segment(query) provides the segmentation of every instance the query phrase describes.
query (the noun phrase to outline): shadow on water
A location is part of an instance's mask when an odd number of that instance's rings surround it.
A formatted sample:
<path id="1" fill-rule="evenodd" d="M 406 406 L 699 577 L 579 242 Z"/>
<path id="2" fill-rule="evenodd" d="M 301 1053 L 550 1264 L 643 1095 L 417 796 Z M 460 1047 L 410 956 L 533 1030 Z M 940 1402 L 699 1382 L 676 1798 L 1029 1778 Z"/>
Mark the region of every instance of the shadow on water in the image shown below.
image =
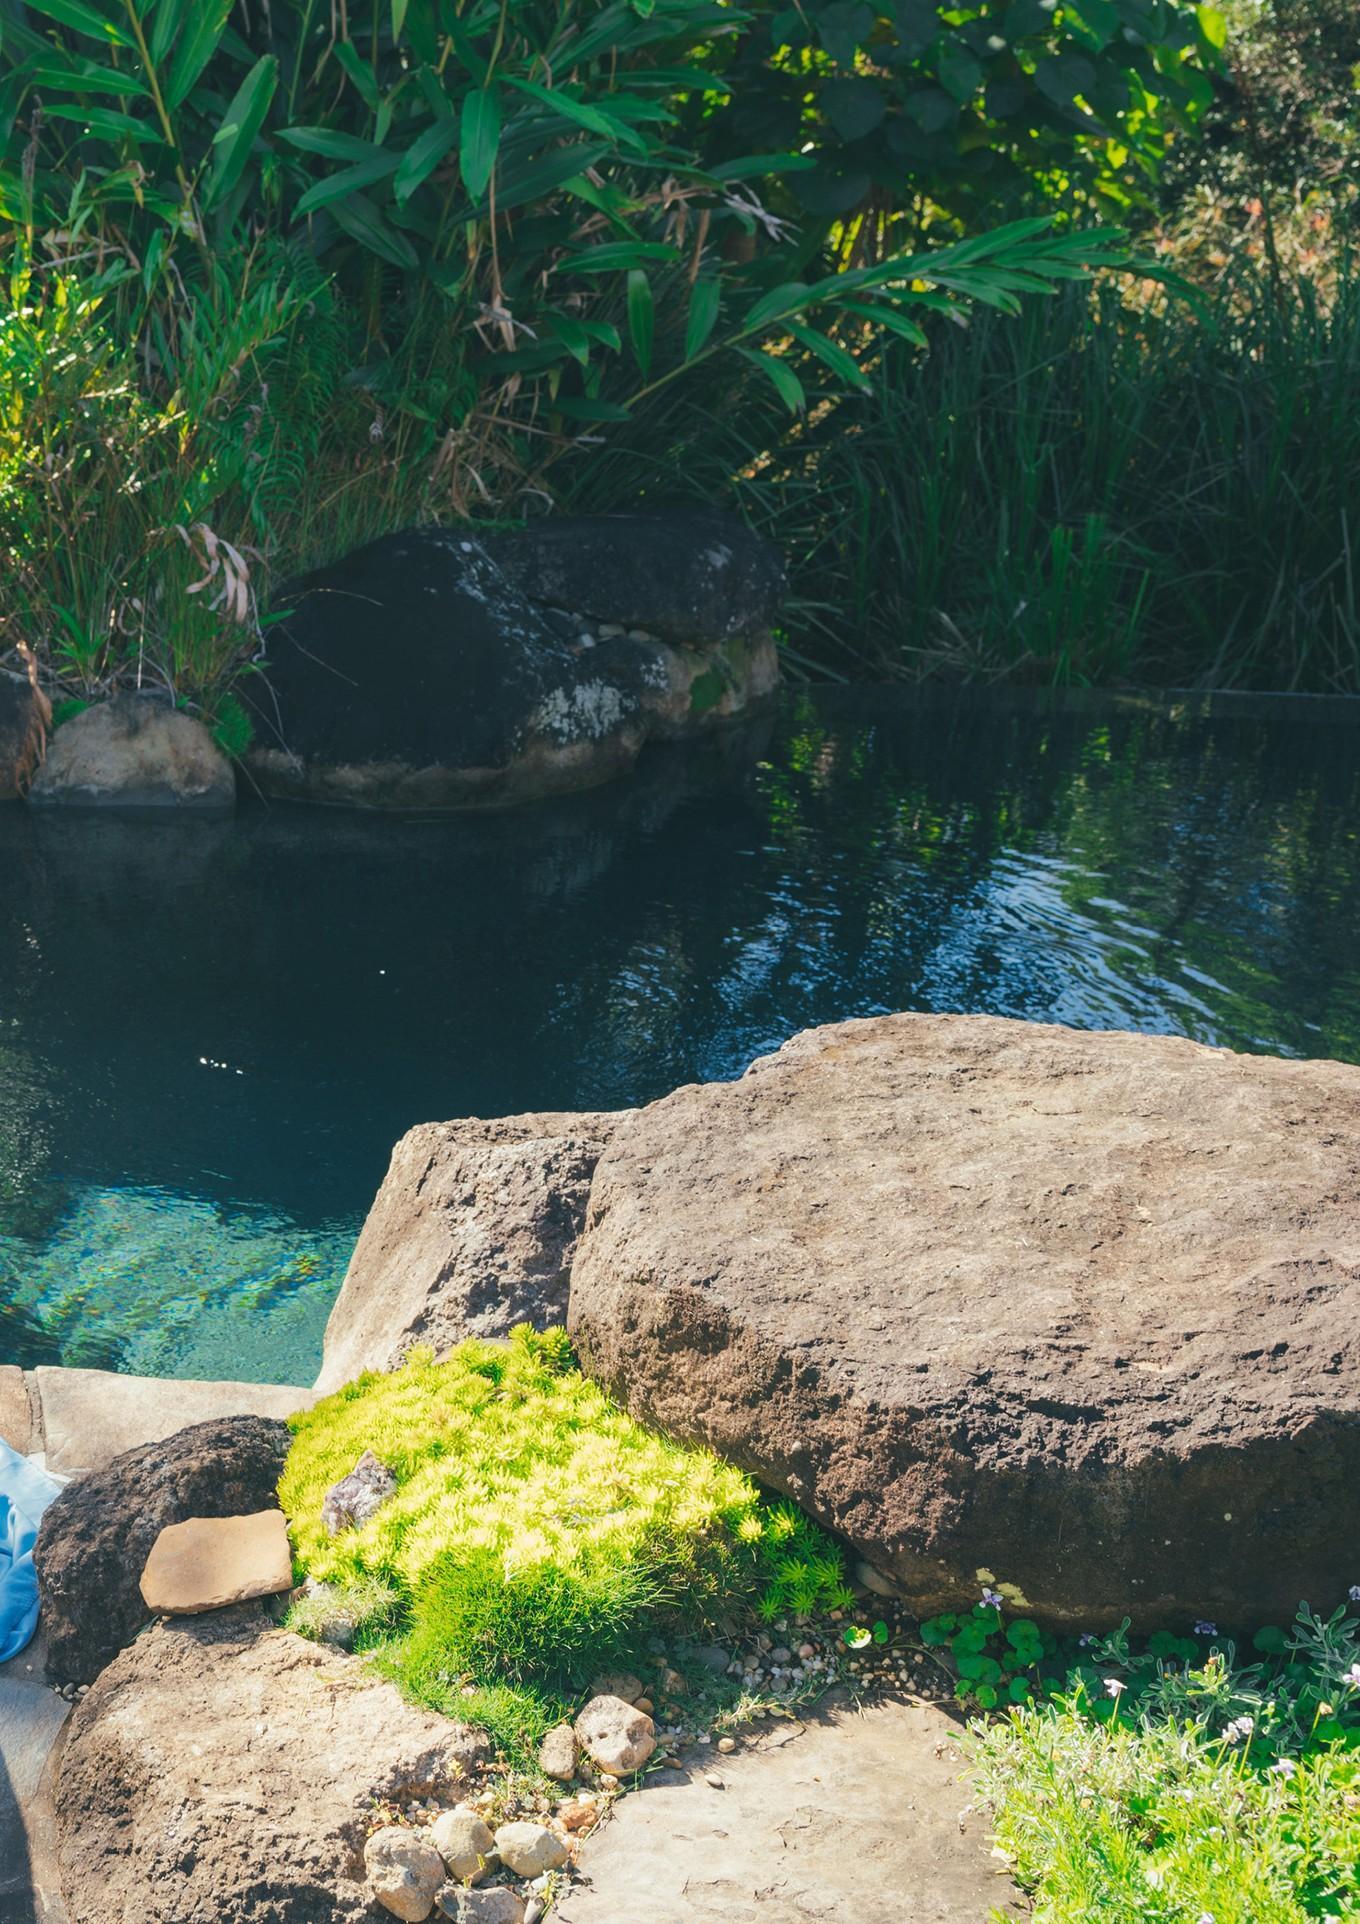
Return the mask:
<path id="1" fill-rule="evenodd" d="M 422 821 L 256 805 L 221 823 L 133 823 L 0 812 L 0 1306 L 0 1361 L 20 1353 L 178 1373 L 306 1380 L 314 1371 L 326 1310 L 394 1139 L 414 1122 L 462 1114 L 630 1105 L 690 1080 L 730 1075 L 804 1025 L 898 1008 L 964 1009 L 1102 1027 L 1178 1032 L 1240 1048 L 1360 1058 L 1360 872 L 1355 705 L 1061 701 L 871 690 L 791 698 L 763 730 L 724 737 L 706 752 L 657 752 L 628 784 L 509 815 Z"/>

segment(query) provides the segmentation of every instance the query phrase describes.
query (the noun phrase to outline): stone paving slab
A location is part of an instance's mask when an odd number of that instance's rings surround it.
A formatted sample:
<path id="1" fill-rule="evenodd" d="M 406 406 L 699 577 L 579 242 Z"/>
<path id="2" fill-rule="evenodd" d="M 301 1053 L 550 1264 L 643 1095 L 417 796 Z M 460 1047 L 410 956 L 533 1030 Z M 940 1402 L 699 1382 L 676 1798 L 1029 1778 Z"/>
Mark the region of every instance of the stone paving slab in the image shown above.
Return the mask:
<path id="1" fill-rule="evenodd" d="M 49 1759 L 71 1707 L 43 1681 L 43 1657 L 40 1637 L 0 1668 L 0 1924 L 66 1924 L 56 1876 L 54 1830 L 46 1776 Z"/>
<path id="2" fill-rule="evenodd" d="M 797 1725 L 782 1724 L 730 1757 L 705 1748 L 624 1800 L 580 1854 L 583 1884 L 573 1886 L 552 1913 L 553 1924 L 715 1924 L 946 1924 L 981 1924 L 995 1906 L 1002 1917 L 1025 1915 L 1013 1887 L 991 1856 L 985 1816 L 971 1808 L 955 1724 L 936 1706 L 884 1702 L 859 1712 L 843 1701 Z"/>
<path id="3" fill-rule="evenodd" d="M 162 1440 L 188 1425 L 219 1417 L 250 1414 L 282 1418 L 314 1402 L 314 1391 L 300 1387 L 142 1377 L 97 1370 L 41 1366 L 29 1373 L 30 1383 L 36 1386 L 48 1470 L 65 1477 L 104 1466 L 114 1457 L 140 1444 Z"/>
<path id="4" fill-rule="evenodd" d="M 34 1447 L 29 1392 L 24 1371 L 16 1366 L 0 1365 L 0 1438 L 18 1453 L 26 1455 Z"/>

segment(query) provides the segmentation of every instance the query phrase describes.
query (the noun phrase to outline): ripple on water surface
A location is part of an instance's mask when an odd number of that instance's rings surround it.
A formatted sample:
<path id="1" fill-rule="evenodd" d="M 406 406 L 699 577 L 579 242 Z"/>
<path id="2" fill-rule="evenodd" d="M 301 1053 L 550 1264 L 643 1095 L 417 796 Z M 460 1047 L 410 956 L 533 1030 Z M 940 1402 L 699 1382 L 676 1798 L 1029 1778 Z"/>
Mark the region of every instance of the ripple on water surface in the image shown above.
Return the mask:
<path id="1" fill-rule="evenodd" d="M 316 1372 L 326 1314 L 393 1142 L 412 1123 L 451 1116 L 640 1103 L 692 1079 L 728 1076 L 805 1025 L 900 1008 L 963 1010 L 1187 1035 L 1237 1048 L 1360 1060 L 1360 765 L 1355 704 L 1041 701 L 865 691 L 790 698 L 776 718 L 694 753 L 658 753 L 615 789 L 500 817 L 404 822 L 322 810 L 246 808 L 229 823 L 123 823 L 0 809 L 0 1361 L 71 1361 L 154 1373 L 306 1381 Z"/>

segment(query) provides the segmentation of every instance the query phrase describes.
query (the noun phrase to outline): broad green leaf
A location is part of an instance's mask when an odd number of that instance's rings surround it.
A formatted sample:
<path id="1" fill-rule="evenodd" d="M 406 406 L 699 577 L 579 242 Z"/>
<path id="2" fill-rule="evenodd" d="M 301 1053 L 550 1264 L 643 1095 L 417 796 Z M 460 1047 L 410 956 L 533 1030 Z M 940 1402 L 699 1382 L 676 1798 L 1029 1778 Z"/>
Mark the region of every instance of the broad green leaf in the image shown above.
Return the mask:
<path id="1" fill-rule="evenodd" d="M 280 130 L 277 137 L 304 151 L 317 154 L 327 158 L 349 161 L 357 164 L 370 159 L 384 151 L 373 142 L 327 128 L 297 126 Z"/>
<path id="2" fill-rule="evenodd" d="M 373 204 L 363 194 L 355 194 L 331 206 L 330 214 L 337 224 L 371 251 L 397 266 L 410 269 L 419 265 L 419 258 L 412 244 L 405 236 L 385 222 Z"/>
<path id="3" fill-rule="evenodd" d="M 589 365 L 590 338 L 580 319 L 555 310 L 547 318 L 548 329 L 566 348 L 569 353 L 583 366 Z"/>
<path id="4" fill-rule="evenodd" d="M 45 106 L 45 113 L 49 117 L 77 123 L 88 133 L 113 141 L 130 139 L 146 144 L 165 145 L 160 126 L 147 120 L 140 120 L 112 109 L 57 103 Z"/>
<path id="5" fill-rule="evenodd" d="M 627 282 L 627 308 L 629 332 L 639 367 L 645 379 L 649 376 L 652 356 L 655 320 L 654 300 L 646 272 L 639 267 L 629 271 Z"/>
<path id="6" fill-rule="evenodd" d="M 381 104 L 381 93 L 371 68 L 349 40 L 336 42 L 333 52 L 338 63 L 359 92 L 365 102 L 376 114 Z"/>
<path id="7" fill-rule="evenodd" d="M 510 78 L 509 84 L 561 116 L 592 131 L 639 151 L 645 151 L 646 143 L 634 130 L 612 116 L 559 90 L 551 90 L 524 79 Z"/>
<path id="8" fill-rule="evenodd" d="M 373 158 L 339 170 L 311 187 L 299 200 L 294 211 L 296 218 L 301 218 L 367 187 L 395 172 L 399 163 L 397 155 L 380 153 Z"/>
<path id="9" fill-rule="evenodd" d="M 148 45 L 153 63 L 158 67 L 168 53 L 190 8 L 191 0 L 160 0 L 154 11 Z"/>
<path id="10" fill-rule="evenodd" d="M 85 0 L 29 0 L 31 10 L 103 43 L 127 47 L 134 44 L 129 35 L 118 25 Z"/>
<path id="11" fill-rule="evenodd" d="M 72 58 L 65 66 L 53 61 L 39 64 L 29 69 L 29 78 L 34 86 L 65 90 L 72 93 L 100 93 L 121 97 L 125 96 L 150 97 L 150 90 L 146 83 L 133 74 L 93 60 Z"/>
<path id="12" fill-rule="evenodd" d="M 463 108 L 460 141 L 460 169 L 465 190 L 474 202 L 480 201 L 487 189 L 495 166 L 500 135 L 501 117 L 498 95 L 490 85 L 468 94 Z"/>
<path id="13" fill-rule="evenodd" d="M 621 340 L 618 329 L 610 322 L 582 319 L 580 325 L 589 338 L 607 346 L 617 352 L 621 347 Z"/>
<path id="14" fill-rule="evenodd" d="M 706 344 L 718 319 L 721 303 L 721 281 L 715 276 L 703 276 L 695 281 L 691 294 L 684 347 L 684 357 L 686 361 L 692 360 Z"/>
<path id="15" fill-rule="evenodd" d="M 814 328 L 798 321 L 790 320 L 787 324 L 789 332 L 806 348 L 849 385 L 863 389 L 870 385 L 867 377 L 849 352 Z"/>
<path id="16" fill-rule="evenodd" d="M 610 242 L 587 248 L 558 262 L 556 271 L 568 271 L 573 273 L 614 271 L 623 268 L 633 268 L 648 262 L 676 263 L 680 258 L 678 250 L 666 244 L 642 242 Z"/>
<path id="17" fill-rule="evenodd" d="M 867 77 L 853 75 L 836 77 L 821 88 L 817 96 L 817 104 L 842 140 L 848 142 L 859 139 L 874 131 L 882 122 L 887 112 L 888 102 L 882 88 Z"/>
<path id="18" fill-rule="evenodd" d="M 1217 50 L 1221 50 L 1226 46 L 1228 35 L 1228 25 L 1225 15 L 1216 5 L 1200 4 L 1197 11 L 1200 28 L 1206 40 Z"/>
<path id="19" fill-rule="evenodd" d="M 394 193 L 398 203 L 404 203 L 421 186 L 459 139 L 457 117 L 451 116 L 437 120 L 422 133 L 401 158 L 394 183 Z"/>
<path id="20" fill-rule="evenodd" d="M 806 410 L 806 399 L 804 389 L 796 374 L 777 358 L 762 351 L 741 348 L 737 351 L 768 378 L 789 411 L 795 413 Z M 863 1632 L 863 1641 L 868 1642 L 868 1632 Z M 851 1638 L 847 1632 L 847 1643 Z"/>
<path id="21" fill-rule="evenodd" d="M 225 30 L 232 0 L 195 0 L 187 25 L 179 38 L 165 91 L 167 105 L 173 111 L 186 99 L 216 51 Z"/>
<path id="22" fill-rule="evenodd" d="M 942 52 L 937 69 L 940 82 L 952 99 L 962 105 L 972 99 L 982 85 L 983 71 L 978 61 L 961 43 L 953 42 Z"/>
<path id="23" fill-rule="evenodd" d="M 780 285 L 755 302 L 745 317 L 742 331 L 749 331 L 760 327 L 775 317 L 794 312 L 806 304 L 811 291 L 807 284 L 800 282 L 788 282 Z"/>
<path id="24" fill-rule="evenodd" d="M 920 326 L 893 308 L 883 305 L 875 305 L 854 301 L 843 301 L 838 304 L 841 310 L 864 319 L 921 347 L 927 346 L 927 338 Z"/>
<path id="25" fill-rule="evenodd" d="M 223 123 L 214 139 L 215 156 L 213 170 L 204 195 L 204 205 L 210 210 L 234 190 L 244 171 L 276 90 L 278 75 L 278 62 L 274 56 L 263 56 L 247 74 L 229 106 Z"/>

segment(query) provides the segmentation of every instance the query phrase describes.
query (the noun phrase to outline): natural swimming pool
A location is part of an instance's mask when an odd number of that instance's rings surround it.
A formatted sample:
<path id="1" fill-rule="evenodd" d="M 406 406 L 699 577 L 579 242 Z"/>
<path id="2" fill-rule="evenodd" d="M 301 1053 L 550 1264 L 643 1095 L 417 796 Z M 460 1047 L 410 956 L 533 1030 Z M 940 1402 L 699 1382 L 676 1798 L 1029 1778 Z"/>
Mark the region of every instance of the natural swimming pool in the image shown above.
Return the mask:
<path id="1" fill-rule="evenodd" d="M 251 805 L 227 822 L 154 822 L 0 811 L 0 1361 L 96 1364 L 152 1373 L 307 1382 L 316 1372 L 325 1317 L 393 1142 L 412 1123 L 462 1114 L 629 1105 L 698 1079 L 727 1076 L 805 1025 L 897 1008 L 974 1010 L 1077 1025 L 1177 1032 L 1242 1049 L 1360 1058 L 1360 705 L 1317 701 L 1080 699 L 869 690 L 789 696 L 772 719 L 701 750 L 656 753 L 629 784 L 497 817 L 413 820 Z"/>

